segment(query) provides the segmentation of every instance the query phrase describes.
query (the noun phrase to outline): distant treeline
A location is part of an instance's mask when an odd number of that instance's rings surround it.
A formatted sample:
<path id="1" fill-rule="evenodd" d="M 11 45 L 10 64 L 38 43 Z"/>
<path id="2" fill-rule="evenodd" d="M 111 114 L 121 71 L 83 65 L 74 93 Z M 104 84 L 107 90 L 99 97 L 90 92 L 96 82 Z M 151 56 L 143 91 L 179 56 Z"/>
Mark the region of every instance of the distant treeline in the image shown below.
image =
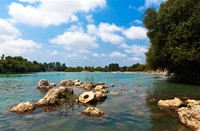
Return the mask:
<path id="1" fill-rule="evenodd" d="M 145 69 L 145 65 L 137 63 L 138 64 L 133 64 L 132 66 L 128 66 L 120 67 L 118 63 L 112 63 L 107 66 L 103 67 L 98 66 L 100 67 L 87 66 L 83 67 L 79 66 L 75 67 L 67 67 L 64 62 L 62 65 L 60 62 L 40 63 L 36 61 L 31 62 L 26 59 L 25 59 L 20 56 L 13 57 L 9 56 L 6 56 L 2 55 L 0 61 L 0 73 L 21 73 L 36 72 L 55 71 L 60 71 L 73 72 L 90 71 L 88 72 L 100 71 L 104 72 L 117 71 L 144 71 Z"/>

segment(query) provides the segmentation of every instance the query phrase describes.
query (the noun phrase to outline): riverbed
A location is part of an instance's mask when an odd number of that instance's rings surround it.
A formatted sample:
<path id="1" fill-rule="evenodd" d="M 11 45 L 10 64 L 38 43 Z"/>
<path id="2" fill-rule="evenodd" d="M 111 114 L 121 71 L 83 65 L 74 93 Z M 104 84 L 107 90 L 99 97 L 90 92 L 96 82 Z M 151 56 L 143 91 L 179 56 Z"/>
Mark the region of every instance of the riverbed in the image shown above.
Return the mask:
<path id="1" fill-rule="evenodd" d="M 86 131 L 91 130 L 100 131 L 104 130 L 105 131 L 129 130 L 134 131 L 150 130 L 154 131 L 161 130 L 190 130 L 178 120 L 176 111 L 168 109 L 160 109 L 157 105 L 157 101 L 160 99 L 170 99 L 176 97 L 184 100 L 190 98 L 200 99 L 200 86 L 189 85 L 172 83 L 168 81 L 166 76 L 157 74 L 126 73 L 120 73 L 84 72 L 79 73 L 59 72 L 43 72 L 45 73 L 22 74 L 18 74 L 0 75 L 0 131 L 14 130 L 25 131 L 29 130 L 34 131 L 46 130 L 51 131 L 57 130 L 62 131 L 66 130 L 73 131 Z M 107 94 L 107 99 L 103 102 L 94 105 L 106 113 L 103 117 L 98 118 L 82 115 L 80 112 L 87 108 L 86 106 L 75 104 L 70 108 L 64 105 L 58 110 L 54 111 L 45 111 L 41 109 L 37 109 L 33 113 L 21 115 L 9 112 L 9 109 L 13 106 L 21 102 L 29 101 L 35 103 L 44 96 L 46 92 L 42 92 L 37 89 L 37 82 L 42 79 L 46 79 L 50 82 L 56 83 L 58 88 L 60 80 L 66 80 L 70 79 L 74 80 L 78 79 L 84 82 L 89 81 L 97 82 L 101 81 L 107 84 L 107 85 L 112 84 L 116 85 L 107 89 L 111 92 L 119 92 L 119 95 L 113 95 Z M 72 87 L 77 95 L 85 91 L 75 88 L 77 87 Z M 121 92 L 121 89 L 126 89 L 126 92 Z"/>

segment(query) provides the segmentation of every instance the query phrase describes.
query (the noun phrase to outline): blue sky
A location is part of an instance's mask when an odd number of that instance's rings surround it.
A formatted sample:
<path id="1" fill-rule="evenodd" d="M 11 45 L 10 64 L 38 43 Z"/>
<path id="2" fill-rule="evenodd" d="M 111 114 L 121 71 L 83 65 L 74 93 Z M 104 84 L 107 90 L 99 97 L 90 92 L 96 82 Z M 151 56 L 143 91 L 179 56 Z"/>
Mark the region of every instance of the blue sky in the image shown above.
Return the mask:
<path id="1" fill-rule="evenodd" d="M 165 0 L 0 0 L 0 55 L 22 56 L 32 61 L 35 60 L 41 62 L 47 62 L 58 61 L 62 63 L 66 63 L 67 66 L 104 66 L 113 63 L 118 63 L 122 66 L 129 66 L 136 63 L 145 63 L 145 53 L 148 49 L 150 44 L 146 34 L 146 30 L 142 23 L 142 15 L 147 8 L 153 7 L 158 8 L 159 4 Z"/>

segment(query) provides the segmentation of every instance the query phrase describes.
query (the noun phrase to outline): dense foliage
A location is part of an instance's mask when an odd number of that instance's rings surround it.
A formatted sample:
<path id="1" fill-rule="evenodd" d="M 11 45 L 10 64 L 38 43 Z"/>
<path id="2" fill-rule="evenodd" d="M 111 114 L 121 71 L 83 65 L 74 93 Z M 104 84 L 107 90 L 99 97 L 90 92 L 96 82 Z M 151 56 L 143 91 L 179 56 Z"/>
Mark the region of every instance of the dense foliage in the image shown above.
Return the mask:
<path id="1" fill-rule="evenodd" d="M 161 3 L 160 7 L 158 11 L 152 8 L 147 9 L 143 16 L 143 22 L 145 26 L 148 30 L 147 34 L 150 40 L 151 44 L 149 51 L 146 54 L 146 64 L 148 68 L 153 69 L 167 69 L 170 73 L 174 73 L 176 77 L 180 80 L 195 81 L 199 81 L 200 79 L 200 19 L 200 0 L 167 0 L 167 2 Z"/>
<path id="2" fill-rule="evenodd" d="M 59 62 L 41 63 L 39 63 L 36 61 L 31 62 L 19 56 L 15 57 L 8 56 L 6 57 L 3 55 L 2 54 L 0 61 L 0 73 L 23 73 L 32 72 L 51 71 L 57 71 L 76 72 L 87 71 L 91 72 L 98 71 L 104 72 L 117 71 L 143 71 L 145 70 L 145 66 L 141 64 L 138 63 L 128 67 L 124 66 L 125 67 L 120 67 L 119 64 L 115 63 L 112 63 L 107 66 L 103 67 L 97 66 L 99 67 L 87 66 L 83 67 L 79 66 L 75 67 L 66 67 L 66 65 L 64 63 L 62 64 Z"/>
<path id="3" fill-rule="evenodd" d="M 37 61 L 29 62 L 28 60 L 21 57 L 14 57 L 8 56 L 4 58 L 4 55 L 2 55 L 0 62 L 0 73 L 21 73 L 32 72 L 36 72 L 45 71 L 45 69 L 43 65 L 39 63 L 35 62 Z"/>
<path id="4" fill-rule="evenodd" d="M 50 71 L 64 71 L 66 68 L 65 64 L 62 64 L 58 62 L 43 63 L 39 63 L 36 61 L 31 62 L 26 59 L 25 59 L 20 56 L 13 57 L 9 56 L 5 57 L 6 56 L 2 55 L 0 61 L 0 73 L 22 73 L 33 72 Z"/>

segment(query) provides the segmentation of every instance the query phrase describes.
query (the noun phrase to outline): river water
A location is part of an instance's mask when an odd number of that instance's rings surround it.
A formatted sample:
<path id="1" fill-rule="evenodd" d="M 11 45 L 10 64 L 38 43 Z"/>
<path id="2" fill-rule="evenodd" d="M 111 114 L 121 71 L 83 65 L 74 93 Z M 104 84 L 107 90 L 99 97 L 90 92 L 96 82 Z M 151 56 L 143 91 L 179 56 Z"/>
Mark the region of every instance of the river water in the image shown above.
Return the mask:
<path id="1" fill-rule="evenodd" d="M 22 74 L 18 74 L 0 75 L 0 131 L 5 131 L 9 130 L 18 131 L 45 131 L 43 130 L 53 131 L 57 130 L 62 131 L 68 130 L 69 131 L 87 131 L 91 130 L 98 131 L 119 131 L 123 130 L 132 131 L 143 131 L 147 130 L 154 131 L 175 130 L 173 131 L 182 130 L 191 130 L 178 121 L 177 111 L 173 110 L 160 109 L 157 105 L 157 101 L 160 99 L 170 99 L 176 97 L 184 100 L 190 98 L 200 99 L 200 86 L 196 86 L 172 83 L 168 82 L 166 77 L 162 75 L 150 74 L 126 73 L 89 73 L 85 72 L 79 73 L 53 72 L 44 72 L 46 73 Z M 113 95 L 107 94 L 107 98 L 105 102 L 99 103 L 95 106 L 107 113 L 102 118 L 89 117 L 81 114 L 80 112 L 87 108 L 86 106 L 75 104 L 72 108 L 61 107 L 56 111 L 44 111 L 40 109 L 35 110 L 33 113 L 21 115 L 9 112 L 9 109 L 13 106 L 21 102 L 29 101 L 34 103 L 43 97 L 46 93 L 38 91 L 36 86 L 39 80 L 46 79 L 50 82 L 58 83 L 62 80 L 71 79 L 75 80 L 78 79 L 84 82 L 89 81 L 87 80 L 96 82 L 101 81 L 107 84 L 115 84 L 115 87 L 111 87 L 107 90 L 120 92 L 120 95 Z M 73 86 L 75 93 L 85 92 L 83 90 L 77 89 Z M 125 88 L 128 92 L 121 92 L 121 88 Z"/>

